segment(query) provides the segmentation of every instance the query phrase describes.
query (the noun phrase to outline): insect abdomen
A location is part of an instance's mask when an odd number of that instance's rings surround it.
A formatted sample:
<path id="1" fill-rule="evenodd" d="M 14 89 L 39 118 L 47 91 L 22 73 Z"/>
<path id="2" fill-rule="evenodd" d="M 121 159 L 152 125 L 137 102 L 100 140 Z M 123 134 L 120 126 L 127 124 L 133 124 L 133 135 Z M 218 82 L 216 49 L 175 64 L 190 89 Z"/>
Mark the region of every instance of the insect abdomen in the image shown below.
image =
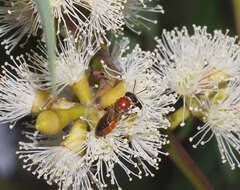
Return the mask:
<path id="1" fill-rule="evenodd" d="M 96 127 L 95 132 L 95 136 L 100 137 L 106 136 L 108 134 L 113 130 L 116 125 L 116 124 L 118 120 L 118 118 L 113 112 L 109 111 L 111 112 L 107 112 L 99 121 Z"/>

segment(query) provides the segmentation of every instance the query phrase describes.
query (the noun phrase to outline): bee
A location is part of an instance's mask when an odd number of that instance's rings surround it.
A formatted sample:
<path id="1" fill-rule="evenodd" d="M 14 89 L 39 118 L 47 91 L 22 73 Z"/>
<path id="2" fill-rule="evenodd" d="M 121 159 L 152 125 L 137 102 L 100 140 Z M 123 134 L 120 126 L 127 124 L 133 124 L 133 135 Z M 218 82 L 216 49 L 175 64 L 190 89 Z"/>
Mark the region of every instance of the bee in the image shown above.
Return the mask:
<path id="1" fill-rule="evenodd" d="M 137 107 L 141 110 L 142 109 L 142 105 L 140 101 L 137 98 L 135 94 L 130 92 L 126 92 L 124 96 L 118 99 L 114 104 L 103 116 L 99 121 L 96 127 L 95 132 L 95 136 L 98 137 L 104 137 L 110 133 L 115 127 L 120 117 L 124 114 L 128 114 L 129 110 L 135 107 Z"/>

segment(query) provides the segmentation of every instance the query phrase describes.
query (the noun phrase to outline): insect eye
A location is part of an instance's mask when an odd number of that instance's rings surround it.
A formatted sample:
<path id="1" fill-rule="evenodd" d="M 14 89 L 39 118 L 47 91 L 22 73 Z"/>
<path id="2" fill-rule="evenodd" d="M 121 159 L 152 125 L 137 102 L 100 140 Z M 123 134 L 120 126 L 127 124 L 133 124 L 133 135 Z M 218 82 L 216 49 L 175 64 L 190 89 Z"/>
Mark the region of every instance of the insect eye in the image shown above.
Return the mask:
<path id="1" fill-rule="evenodd" d="M 133 103 L 139 102 L 138 101 L 138 100 L 135 94 L 134 94 L 130 92 L 126 92 L 125 96 L 129 97 Z"/>

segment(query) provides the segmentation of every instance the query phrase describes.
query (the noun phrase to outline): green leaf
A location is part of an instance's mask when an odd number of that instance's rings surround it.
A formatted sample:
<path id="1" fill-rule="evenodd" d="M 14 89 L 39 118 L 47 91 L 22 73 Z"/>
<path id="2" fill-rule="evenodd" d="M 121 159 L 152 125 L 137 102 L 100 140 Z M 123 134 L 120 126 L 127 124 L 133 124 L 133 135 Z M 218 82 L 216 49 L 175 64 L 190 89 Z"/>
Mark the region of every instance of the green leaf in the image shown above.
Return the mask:
<path id="1" fill-rule="evenodd" d="M 35 0 L 37 5 L 38 11 L 40 15 L 41 21 L 43 27 L 44 37 L 46 42 L 48 55 L 49 69 L 51 76 L 51 87 L 52 93 L 54 96 L 56 91 L 55 70 L 55 62 L 56 56 L 55 52 L 56 48 L 56 40 L 54 23 L 54 19 L 52 13 L 51 5 L 49 0 Z"/>

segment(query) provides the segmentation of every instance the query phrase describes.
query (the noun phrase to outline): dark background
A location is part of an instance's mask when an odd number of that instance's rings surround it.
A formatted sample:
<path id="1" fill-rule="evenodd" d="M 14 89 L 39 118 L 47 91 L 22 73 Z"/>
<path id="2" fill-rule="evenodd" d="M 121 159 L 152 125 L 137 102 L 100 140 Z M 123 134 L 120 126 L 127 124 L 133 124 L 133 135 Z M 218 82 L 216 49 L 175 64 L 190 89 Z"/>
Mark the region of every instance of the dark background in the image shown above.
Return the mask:
<path id="1" fill-rule="evenodd" d="M 229 35 L 236 35 L 236 31 L 234 21 L 234 14 L 231 0 L 161 0 L 159 3 L 165 8 L 165 15 L 153 16 L 160 21 L 157 25 L 150 25 L 153 29 L 149 31 L 144 30 L 142 36 L 137 36 L 133 32 L 127 31 L 128 36 L 131 38 L 133 43 L 139 43 L 145 50 L 153 50 L 156 44 L 152 38 L 156 36 L 160 36 L 163 29 L 171 30 L 175 27 L 187 26 L 191 32 L 192 24 L 194 24 L 208 27 L 208 31 L 211 32 L 216 29 L 221 29 L 224 31 L 230 29 Z M 21 133 L 21 127 L 17 127 L 10 131 L 7 127 L 0 127 L 0 190 L 56 190 L 57 186 L 47 186 L 43 180 L 37 180 L 35 176 L 21 168 L 21 162 L 16 157 L 15 152 L 18 146 L 17 143 L 22 138 Z M 185 128 L 175 131 L 176 135 L 187 130 L 185 137 L 182 141 L 184 147 L 205 175 L 211 184 L 218 190 L 235 190 L 239 189 L 240 183 L 240 169 L 232 170 L 228 167 L 222 164 L 217 148 L 215 139 L 203 147 L 196 149 L 192 149 L 191 145 L 188 141 L 188 137 L 194 132 L 186 126 Z M 140 180 L 136 178 L 131 182 L 124 176 L 119 176 L 119 181 L 124 190 L 142 190 L 149 189 L 153 190 L 157 189 L 166 190 L 177 190 L 181 189 L 188 190 L 196 189 L 191 184 L 168 157 L 164 157 L 160 165 L 159 171 L 155 171 L 156 176 L 154 178 L 146 177 Z M 1 62 L 3 63 L 9 58 L 4 54 L 4 50 L 1 46 Z M 13 54 L 18 55 L 25 51 L 18 48 Z M 197 119 L 192 119 L 191 124 L 196 125 Z M 34 46 L 34 40 L 26 47 Z M 109 186 L 108 189 L 116 189 L 116 187 Z"/>

